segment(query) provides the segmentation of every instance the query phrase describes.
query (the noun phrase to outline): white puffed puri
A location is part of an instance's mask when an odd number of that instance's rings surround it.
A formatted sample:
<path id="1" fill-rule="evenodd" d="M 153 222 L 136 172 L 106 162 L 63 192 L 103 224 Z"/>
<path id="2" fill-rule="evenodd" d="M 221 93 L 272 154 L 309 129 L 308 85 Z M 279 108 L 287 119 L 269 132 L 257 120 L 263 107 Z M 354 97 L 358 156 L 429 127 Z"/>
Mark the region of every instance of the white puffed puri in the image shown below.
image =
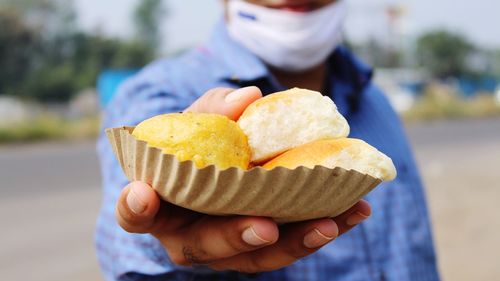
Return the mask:
<path id="1" fill-rule="evenodd" d="M 252 153 L 251 161 L 258 164 L 270 159 L 283 152 L 303 144 L 318 140 L 347 137 L 349 133 L 349 126 L 346 120 L 338 111 L 336 106 L 332 100 L 318 92 L 296 88 L 268 95 L 250 104 L 239 119 L 238 123 L 248 138 Z"/>

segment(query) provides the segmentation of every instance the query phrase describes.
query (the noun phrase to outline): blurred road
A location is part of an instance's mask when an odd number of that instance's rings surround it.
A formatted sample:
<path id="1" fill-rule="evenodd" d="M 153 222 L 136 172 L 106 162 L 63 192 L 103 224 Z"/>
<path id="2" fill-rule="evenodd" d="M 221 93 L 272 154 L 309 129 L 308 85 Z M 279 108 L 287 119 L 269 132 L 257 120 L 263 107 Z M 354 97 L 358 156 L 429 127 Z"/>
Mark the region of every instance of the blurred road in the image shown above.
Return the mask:
<path id="1" fill-rule="evenodd" d="M 94 143 L 55 143 L 31 145 L 0 146 L 0 218 L 2 225 L 0 236 L 0 270 L 2 280 L 65 281 L 101 280 L 95 258 L 93 244 L 93 229 L 100 202 L 99 175 Z M 409 126 L 409 133 L 426 184 L 443 280 L 500 280 L 500 268 L 497 264 L 500 259 L 499 249 L 500 223 L 497 216 L 500 211 L 498 200 L 500 196 L 500 119 L 441 122 Z"/>
<path id="2" fill-rule="evenodd" d="M 410 127 L 409 134 L 414 146 L 418 162 L 426 185 L 428 202 L 432 218 L 438 257 L 443 280 L 448 281 L 489 280 L 500 280 L 500 220 L 498 216 L 500 211 L 500 119 L 489 119 L 485 120 L 441 122 Z"/>
<path id="3" fill-rule="evenodd" d="M 0 235 L 0 264 L 1 280 L 59 281 L 68 280 L 78 281 L 101 280 L 95 256 L 93 242 L 93 231 L 100 202 L 99 172 L 94 143 L 86 142 L 82 143 L 55 143 L 32 145 L 20 145 L 0 147 L 0 211 L 1 230 Z"/>

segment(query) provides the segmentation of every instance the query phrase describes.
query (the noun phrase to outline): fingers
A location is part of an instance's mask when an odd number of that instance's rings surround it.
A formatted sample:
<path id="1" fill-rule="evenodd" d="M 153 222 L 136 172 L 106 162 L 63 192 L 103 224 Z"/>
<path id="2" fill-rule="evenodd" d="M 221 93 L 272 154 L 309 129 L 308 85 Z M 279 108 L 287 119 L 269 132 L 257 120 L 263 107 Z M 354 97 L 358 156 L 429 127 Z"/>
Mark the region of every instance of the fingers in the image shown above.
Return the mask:
<path id="1" fill-rule="evenodd" d="M 206 264 L 212 261 L 221 259 L 233 256 L 275 243 L 278 239 L 278 229 L 276 224 L 271 219 L 258 217 L 215 217 L 207 216 L 172 235 L 160 235 L 156 237 L 167 247 L 170 258 L 173 262 L 181 265 Z"/>
<path id="2" fill-rule="evenodd" d="M 155 217 L 160 207 L 160 199 L 152 188 L 147 184 L 140 182 L 132 182 L 123 189 L 120 195 L 116 209 L 116 216 L 118 222 L 122 228 L 129 232 L 138 233 L 145 233 L 150 231 L 154 225 L 155 221 Z"/>
<path id="3" fill-rule="evenodd" d="M 160 204 L 160 199 L 152 187 L 145 183 L 137 181 L 131 183 L 125 187 L 120 195 L 116 209 L 116 217 L 119 224 L 124 230 L 133 233 L 150 233 L 154 235 L 157 233 L 169 233 L 190 224 L 203 215 L 163 201 Z"/>
<path id="4" fill-rule="evenodd" d="M 250 86 L 236 90 L 228 88 L 215 88 L 207 92 L 184 111 L 187 112 L 214 113 L 224 115 L 233 120 L 237 120 L 241 114 L 242 114 L 246 107 L 254 101 L 262 97 L 260 89 L 254 86 Z"/>
<path id="5" fill-rule="evenodd" d="M 179 265 L 208 264 L 212 268 L 218 270 L 235 270 L 245 272 L 260 272 L 278 269 L 286 266 L 312 253 L 361 222 L 371 214 L 371 209 L 368 203 L 363 199 L 341 215 L 332 219 L 322 219 L 284 225 L 279 231 L 275 222 L 268 218 L 256 217 L 216 217 L 200 214 L 166 203 L 160 204 L 160 200 L 155 192 L 149 185 L 139 182 L 132 182 L 122 191 L 117 205 L 116 216 L 121 227 L 130 232 L 139 233 L 150 233 L 160 240 L 173 262 Z"/>
<path id="6" fill-rule="evenodd" d="M 291 224 L 287 225 L 280 229 L 280 237 L 279 241 L 272 245 L 258 250 L 242 254 L 228 259 L 220 260 L 210 264 L 209 266 L 217 270 L 223 270 L 228 269 L 251 273 L 256 272 L 270 271 L 284 267 L 316 251 L 322 246 L 333 240 L 337 237 L 339 231 L 336 223 L 331 218 Z"/>
<path id="7" fill-rule="evenodd" d="M 334 218 L 339 228 L 339 236 L 345 233 L 361 222 L 368 218 L 371 214 L 371 208 L 368 202 L 364 200 L 361 200 L 358 202 L 342 214 Z"/>
<path id="8" fill-rule="evenodd" d="M 226 270 L 228 269 L 251 273 L 275 270 L 287 266 L 304 257 L 316 251 L 342 234 L 348 231 L 371 215 L 371 209 L 367 201 L 362 200 L 341 215 L 332 219 L 323 219 L 297 223 L 286 225 L 280 229 L 280 239 L 274 244 L 261 249 L 211 263 L 210 267 L 217 270 Z"/>
<path id="9" fill-rule="evenodd" d="M 160 206 L 160 199 L 150 186 L 141 182 L 133 182 L 124 188 L 119 198 L 116 210 L 116 217 L 121 227 L 127 231 L 134 233 L 151 233 L 164 245 L 172 261 L 177 264 L 182 265 L 203 264 L 215 260 L 226 258 L 273 244 L 278 240 L 279 231 L 275 222 L 269 218 L 253 217 L 215 217 L 201 214 L 163 202 Z"/>

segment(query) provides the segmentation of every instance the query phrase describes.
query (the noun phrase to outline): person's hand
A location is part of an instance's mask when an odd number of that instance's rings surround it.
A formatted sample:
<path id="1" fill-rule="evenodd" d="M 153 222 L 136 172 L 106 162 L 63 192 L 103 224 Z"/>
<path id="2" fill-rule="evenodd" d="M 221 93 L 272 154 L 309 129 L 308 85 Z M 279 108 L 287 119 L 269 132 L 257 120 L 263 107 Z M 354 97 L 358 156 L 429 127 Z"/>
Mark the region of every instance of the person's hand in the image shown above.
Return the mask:
<path id="1" fill-rule="evenodd" d="M 275 270 L 291 264 L 301 258 L 313 253 L 367 218 L 372 213 L 369 204 L 362 200 L 338 217 L 313 220 L 288 224 L 279 227 L 272 219 L 263 217 L 238 216 L 220 217 L 201 214 L 162 201 L 150 186 L 141 182 L 132 182 L 123 189 L 117 204 L 116 216 L 121 227 L 128 232 L 137 233 L 150 233 L 161 242 L 173 263 L 186 266 L 203 264 L 215 270 L 234 270 L 242 272 L 252 273 Z M 225 115 L 235 121 L 248 105 L 262 96 L 260 90 L 254 86 L 237 90 L 218 88 L 209 91 L 189 107 L 186 111 L 216 113 Z"/>

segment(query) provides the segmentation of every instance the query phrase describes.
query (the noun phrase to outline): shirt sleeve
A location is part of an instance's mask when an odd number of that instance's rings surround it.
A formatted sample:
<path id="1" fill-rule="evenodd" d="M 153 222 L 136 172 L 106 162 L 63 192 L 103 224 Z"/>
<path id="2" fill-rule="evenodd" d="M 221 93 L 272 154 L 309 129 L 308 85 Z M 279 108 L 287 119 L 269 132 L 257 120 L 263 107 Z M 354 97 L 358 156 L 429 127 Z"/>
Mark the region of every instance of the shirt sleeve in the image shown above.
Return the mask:
<path id="1" fill-rule="evenodd" d="M 96 236 L 95 240 L 98 258 L 103 274 L 107 280 L 142 280 L 147 276 L 149 281 L 161 275 L 163 280 L 177 280 L 176 275 L 181 270 L 183 275 L 190 271 L 198 272 L 203 269 L 195 269 L 173 265 L 161 244 L 152 236 L 148 234 L 133 234 L 125 232 L 117 223 L 114 212 L 117 200 L 122 189 L 128 182 L 112 151 L 111 147 L 104 133 L 101 131 L 97 146 L 101 167 L 103 186 L 103 200 L 97 223 Z M 106 109 L 104 115 L 103 128 L 117 127 L 127 125 L 135 125 L 143 120 L 158 114 L 181 111 L 189 105 L 194 98 L 185 93 L 178 92 L 174 94 L 168 82 L 161 79 L 164 74 L 156 71 L 146 70 L 127 81 L 119 89 L 116 96 Z"/>

